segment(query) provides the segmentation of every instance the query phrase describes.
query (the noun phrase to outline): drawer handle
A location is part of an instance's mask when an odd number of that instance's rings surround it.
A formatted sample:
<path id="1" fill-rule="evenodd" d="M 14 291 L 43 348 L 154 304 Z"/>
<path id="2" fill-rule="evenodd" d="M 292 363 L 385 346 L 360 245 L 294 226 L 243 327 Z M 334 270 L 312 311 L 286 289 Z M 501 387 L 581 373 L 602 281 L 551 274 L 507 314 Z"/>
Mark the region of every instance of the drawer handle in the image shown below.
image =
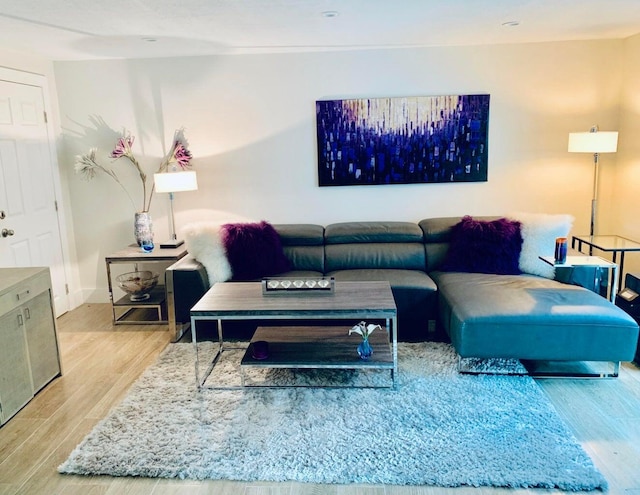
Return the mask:
<path id="1" fill-rule="evenodd" d="M 23 326 L 24 323 L 23 319 L 22 314 L 18 314 L 17 316 L 18 320 L 18 326 Z"/>
<path id="2" fill-rule="evenodd" d="M 22 292 L 17 294 L 17 299 L 19 300 L 23 299 L 29 295 L 30 294 L 30 290 L 28 289 Z"/>
<path id="3" fill-rule="evenodd" d="M 31 316 L 30 317 L 30 312 L 29 308 L 25 308 L 25 318 L 26 320 L 30 320 Z"/>

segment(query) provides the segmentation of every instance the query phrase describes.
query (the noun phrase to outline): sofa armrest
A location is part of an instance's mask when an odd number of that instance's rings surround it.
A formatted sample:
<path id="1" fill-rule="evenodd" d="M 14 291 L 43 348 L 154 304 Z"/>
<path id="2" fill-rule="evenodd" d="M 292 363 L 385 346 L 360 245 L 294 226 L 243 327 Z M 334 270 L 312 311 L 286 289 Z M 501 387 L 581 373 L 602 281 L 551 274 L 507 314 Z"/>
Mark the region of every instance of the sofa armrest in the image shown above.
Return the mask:
<path id="1" fill-rule="evenodd" d="M 210 286 L 206 270 L 203 265 L 192 256 L 188 255 L 167 268 L 165 272 L 165 280 L 166 288 L 168 321 L 173 343 L 179 340 L 189 326 L 190 320 L 190 310 L 201 297 L 206 293 Z"/>

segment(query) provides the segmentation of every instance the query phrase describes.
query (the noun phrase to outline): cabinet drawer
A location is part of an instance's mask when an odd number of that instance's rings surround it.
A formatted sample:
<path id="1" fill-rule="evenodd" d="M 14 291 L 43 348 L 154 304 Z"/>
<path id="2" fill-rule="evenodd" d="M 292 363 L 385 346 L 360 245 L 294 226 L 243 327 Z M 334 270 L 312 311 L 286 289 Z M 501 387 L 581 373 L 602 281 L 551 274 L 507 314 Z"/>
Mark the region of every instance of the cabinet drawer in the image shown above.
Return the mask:
<path id="1" fill-rule="evenodd" d="M 17 306 L 29 301 L 41 293 L 50 289 L 50 280 L 48 270 L 43 272 L 24 282 L 11 289 L 0 297 L 0 315 L 7 313 Z"/>

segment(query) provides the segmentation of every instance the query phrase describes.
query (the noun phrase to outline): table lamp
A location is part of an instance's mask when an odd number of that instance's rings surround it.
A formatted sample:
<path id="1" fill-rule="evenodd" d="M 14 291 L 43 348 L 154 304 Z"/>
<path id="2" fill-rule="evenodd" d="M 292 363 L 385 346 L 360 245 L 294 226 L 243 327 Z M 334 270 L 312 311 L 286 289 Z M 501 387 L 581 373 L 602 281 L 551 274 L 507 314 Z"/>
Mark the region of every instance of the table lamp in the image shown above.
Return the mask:
<path id="1" fill-rule="evenodd" d="M 601 132 L 596 124 L 591 128 L 589 132 L 578 132 L 569 134 L 568 151 L 572 152 L 593 153 L 594 159 L 594 183 L 591 207 L 590 236 L 595 235 L 595 222 L 597 205 L 598 183 L 598 175 L 599 153 L 613 153 L 617 151 L 618 131 L 611 131 Z"/>
<path id="2" fill-rule="evenodd" d="M 177 171 L 177 172 L 155 173 L 154 178 L 155 190 L 160 193 L 169 193 L 170 205 L 170 217 L 171 221 L 170 226 L 171 239 L 166 242 L 160 244 L 160 248 L 175 248 L 183 244 L 184 240 L 178 240 L 175 229 L 175 222 L 173 205 L 174 193 L 177 192 L 197 190 L 197 179 L 195 171 Z"/>

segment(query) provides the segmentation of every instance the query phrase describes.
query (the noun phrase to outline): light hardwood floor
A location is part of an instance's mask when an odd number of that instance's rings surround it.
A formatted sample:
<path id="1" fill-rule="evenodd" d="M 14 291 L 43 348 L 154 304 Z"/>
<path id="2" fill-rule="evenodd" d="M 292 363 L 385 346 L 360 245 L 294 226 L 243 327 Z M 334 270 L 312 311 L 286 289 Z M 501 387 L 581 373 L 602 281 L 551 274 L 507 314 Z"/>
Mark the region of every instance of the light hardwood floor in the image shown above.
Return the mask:
<path id="1" fill-rule="evenodd" d="M 222 481 L 197 482 L 155 479 L 69 476 L 57 474 L 56 468 L 111 407 L 119 402 L 142 371 L 154 361 L 170 340 L 166 326 L 112 326 L 109 306 L 105 304 L 89 304 L 63 315 L 58 321 L 64 376 L 53 381 L 0 430 L 0 494 L 93 495 L 129 494 L 134 495 L 198 494 L 295 495 L 327 494 L 336 495 L 406 495 L 524 494 L 561 493 L 556 491 L 519 489 L 412 487 L 356 485 L 343 486 L 290 483 L 249 483 Z M 640 370 L 626 362 L 618 379 L 592 380 L 542 380 L 538 382 L 609 482 L 611 495 L 640 495 Z"/>

